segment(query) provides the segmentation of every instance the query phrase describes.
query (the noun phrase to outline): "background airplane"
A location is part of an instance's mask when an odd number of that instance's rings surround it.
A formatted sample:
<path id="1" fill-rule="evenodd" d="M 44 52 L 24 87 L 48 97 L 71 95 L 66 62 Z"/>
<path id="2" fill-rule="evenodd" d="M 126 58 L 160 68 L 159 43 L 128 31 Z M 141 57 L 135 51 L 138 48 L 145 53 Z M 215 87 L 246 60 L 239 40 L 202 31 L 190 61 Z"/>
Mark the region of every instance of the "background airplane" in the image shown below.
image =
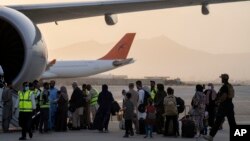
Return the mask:
<path id="1" fill-rule="evenodd" d="M 135 33 L 128 33 L 112 48 L 113 49 L 104 56 L 97 60 L 93 60 L 65 61 L 60 61 L 52 60 L 47 66 L 46 71 L 42 74 L 41 79 L 62 78 L 63 78 L 84 77 L 100 73 L 118 68 L 122 66 L 130 64 L 134 62 L 133 58 L 127 58 L 129 51 L 135 36 Z"/>
<path id="2" fill-rule="evenodd" d="M 13 86 L 18 86 L 23 82 L 33 80 L 39 78 L 46 71 L 48 60 L 48 54 L 46 46 L 41 33 L 36 24 L 51 22 L 57 23 L 57 21 L 68 20 L 80 18 L 104 15 L 105 21 L 108 25 L 115 25 L 118 21 L 116 14 L 121 13 L 158 9 L 179 7 L 201 5 L 203 14 L 209 14 L 206 8 L 207 4 L 211 4 L 240 1 L 248 1 L 246 0 L 171 0 L 113 0 L 111 1 L 87 2 L 72 2 L 64 3 L 44 4 L 22 5 L 6 5 L 0 7 L 0 63 L 4 72 L 6 82 L 12 82 Z"/>

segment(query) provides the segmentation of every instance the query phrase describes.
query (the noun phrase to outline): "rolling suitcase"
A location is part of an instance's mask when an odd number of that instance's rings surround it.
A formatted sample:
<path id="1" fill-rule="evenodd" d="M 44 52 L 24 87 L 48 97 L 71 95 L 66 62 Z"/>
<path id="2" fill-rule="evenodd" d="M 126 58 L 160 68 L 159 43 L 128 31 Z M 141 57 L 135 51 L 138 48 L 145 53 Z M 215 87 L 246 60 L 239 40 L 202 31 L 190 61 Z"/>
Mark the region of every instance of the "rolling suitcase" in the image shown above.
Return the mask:
<path id="1" fill-rule="evenodd" d="M 182 123 L 181 132 L 182 137 L 193 138 L 195 135 L 196 134 L 195 129 L 195 123 L 192 119 L 190 115 L 187 115 L 187 111 L 185 106 L 185 115 L 181 120 Z"/>

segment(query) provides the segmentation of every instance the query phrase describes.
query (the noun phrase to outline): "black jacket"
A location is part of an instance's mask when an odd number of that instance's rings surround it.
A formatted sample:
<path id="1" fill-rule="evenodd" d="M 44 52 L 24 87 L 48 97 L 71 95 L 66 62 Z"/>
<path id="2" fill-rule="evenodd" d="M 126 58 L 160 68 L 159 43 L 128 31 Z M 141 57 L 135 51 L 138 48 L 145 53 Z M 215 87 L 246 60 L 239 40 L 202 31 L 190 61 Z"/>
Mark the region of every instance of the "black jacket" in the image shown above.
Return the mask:
<path id="1" fill-rule="evenodd" d="M 112 93 L 108 91 L 103 91 L 99 94 L 98 98 L 98 102 L 100 110 L 110 111 L 111 109 L 112 103 L 114 100 Z"/>
<path id="2" fill-rule="evenodd" d="M 71 98 L 69 102 L 71 107 L 78 108 L 83 106 L 84 104 L 84 97 L 82 92 L 78 87 L 76 88 L 75 88 L 72 94 Z"/>

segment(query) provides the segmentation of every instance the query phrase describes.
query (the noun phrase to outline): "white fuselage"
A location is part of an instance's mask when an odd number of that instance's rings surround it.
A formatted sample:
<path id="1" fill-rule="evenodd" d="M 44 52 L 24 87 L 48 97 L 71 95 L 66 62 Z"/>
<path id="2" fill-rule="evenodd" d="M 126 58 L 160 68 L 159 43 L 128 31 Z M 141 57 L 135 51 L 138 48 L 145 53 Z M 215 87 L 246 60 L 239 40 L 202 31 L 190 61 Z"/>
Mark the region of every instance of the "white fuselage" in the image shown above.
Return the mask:
<path id="1" fill-rule="evenodd" d="M 46 71 L 42 74 L 41 78 L 43 79 L 58 78 L 69 78 L 80 77 L 84 77 L 97 74 L 100 73 L 111 70 L 124 65 L 129 64 L 133 62 L 133 60 L 130 61 L 122 64 L 118 66 L 114 65 L 115 60 L 91 60 L 87 61 L 58 61 Z"/>

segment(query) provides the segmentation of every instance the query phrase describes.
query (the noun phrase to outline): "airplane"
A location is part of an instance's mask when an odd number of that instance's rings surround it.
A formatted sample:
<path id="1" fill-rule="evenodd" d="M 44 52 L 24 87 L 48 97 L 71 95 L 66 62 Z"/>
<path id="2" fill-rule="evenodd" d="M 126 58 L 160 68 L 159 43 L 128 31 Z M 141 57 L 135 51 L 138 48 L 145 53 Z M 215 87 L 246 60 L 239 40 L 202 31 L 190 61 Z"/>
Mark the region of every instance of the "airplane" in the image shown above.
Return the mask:
<path id="1" fill-rule="evenodd" d="M 127 33 L 106 55 L 97 60 L 89 60 L 69 61 L 56 61 L 55 59 L 50 62 L 47 66 L 46 71 L 42 74 L 41 78 L 42 80 L 46 79 L 59 78 L 69 78 L 80 77 L 84 77 L 97 74 L 100 73 L 118 68 L 129 64 L 134 63 L 134 62 L 133 58 L 127 58 L 129 51 L 135 36 L 135 33 Z"/>
<path id="2" fill-rule="evenodd" d="M 214 4 L 230 2 L 248 1 L 250 0 L 108 0 L 106 1 L 94 1 L 88 2 L 84 1 L 80 2 L 67 2 L 44 4 L 34 4 L 12 5 L 6 5 L 0 6 L 0 65 L 3 69 L 6 82 L 12 83 L 14 87 L 19 85 L 25 81 L 31 81 L 40 77 L 46 72 L 46 68 L 48 68 L 48 54 L 46 44 L 38 27 L 37 24 L 52 22 L 56 24 L 60 21 L 91 17 L 104 15 L 104 18 L 107 25 L 115 25 L 118 21 L 117 14 L 158 9 L 171 8 L 200 5 L 202 13 L 205 15 L 209 13 L 207 6 L 210 4 Z M 80 65 L 79 62 L 75 62 L 75 65 Z"/>

